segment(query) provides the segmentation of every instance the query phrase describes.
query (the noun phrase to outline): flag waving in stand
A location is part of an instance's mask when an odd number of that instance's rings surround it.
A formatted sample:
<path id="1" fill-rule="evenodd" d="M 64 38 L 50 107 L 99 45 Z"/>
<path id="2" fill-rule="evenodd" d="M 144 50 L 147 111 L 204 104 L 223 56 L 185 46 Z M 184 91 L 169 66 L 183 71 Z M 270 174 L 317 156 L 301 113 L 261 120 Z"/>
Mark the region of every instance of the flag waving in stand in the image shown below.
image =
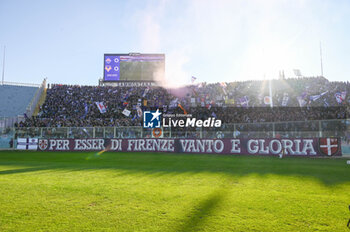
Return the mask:
<path id="1" fill-rule="evenodd" d="M 141 110 L 140 106 L 137 105 L 136 108 L 138 117 L 141 118 L 142 116 L 142 108 Z"/>
<path id="2" fill-rule="evenodd" d="M 122 112 L 122 114 L 126 116 L 127 117 L 129 117 L 131 112 L 131 111 L 125 108 Z"/>
<path id="3" fill-rule="evenodd" d="M 347 92 L 345 91 L 341 92 L 334 93 L 336 94 L 334 95 L 338 104 L 341 104 L 346 98 Z"/>
<path id="4" fill-rule="evenodd" d="M 180 103 L 178 103 L 178 107 L 179 107 L 183 110 L 184 114 L 187 114 L 187 112 L 184 108 Z"/>
<path id="5" fill-rule="evenodd" d="M 191 78 L 191 83 L 194 83 L 195 82 L 197 78 L 193 76 Z"/>
<path id="6" fill-rule="evenodd" d="M 227 85 L 225 82 L 221 82 L 220 85 L 221 86 L 225 96 L 227 95 L 226 89 Z"/>
<path id="7" fill-rule="evenodd" d="M 97 106 L 100 112 L 101 114 L 102 112 L 102 114 L 107 112 L 107 109 L 103 102 L 95 102 L 95 103 Z"/>

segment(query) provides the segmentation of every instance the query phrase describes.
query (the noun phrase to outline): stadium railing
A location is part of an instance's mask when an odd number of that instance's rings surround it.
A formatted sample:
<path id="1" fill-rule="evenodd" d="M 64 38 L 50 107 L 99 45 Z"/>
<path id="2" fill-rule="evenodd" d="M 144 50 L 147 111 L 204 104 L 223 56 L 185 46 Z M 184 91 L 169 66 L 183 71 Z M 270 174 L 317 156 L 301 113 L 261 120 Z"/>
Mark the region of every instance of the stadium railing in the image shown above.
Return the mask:
<path id="1" fill-rule="evenodd" d="M 29 118 L 30 117 L 33 115 L 35 108 L 36 108 L 39 101 L 45 89 L 46 85 L 46 78 L 45 78 L 33 97 L 26 110 L 26 114 Z"/>
<path id="2" fill-rule="evenodd" d="M 10 117 L 0 117 L 0 129 L 9 128 L 9 127 L 13 127 L 15 123 L 18 123 L 24 120 L 25 119 L 24 115 L 16 115 L 18 116 Z"/>
<path id="3" fill-rule="evenodd" d="M 242 123 L 226 124 L 219 128 L 162 128 L 162 137 L 184 137 L 207 138 L 216 138 L 220 137 L 231 138 L 252 137 L 254 138 L 295 137 L 342 137 L 350 127 L 350 120 L 321 120 L 319 121 L 307 121 L 285 122 Z M 17 135 L 23 137 L 36 137 L 59 138 L 137 138 L 152 137 L 152 130 L 138 126 L 132 127 L 40 127 L 16 128 Z"/>
<path id="4" fill-rule="evenodd" d="M 3 83 L 2 81 L 2 85 L 7 85 L 20 86 L 35 87 L 39 87 L 42 85 L 40 84 L 27 83 L 13 82 L 8 82 L 4 81 Z"/>
<path id="5" fill-rule="evenodd" d="M 16 128 L 1 128 L 0 126 L 0 150 L 6 149 L 10 149 L 14 148 L 15 129 Z"/>

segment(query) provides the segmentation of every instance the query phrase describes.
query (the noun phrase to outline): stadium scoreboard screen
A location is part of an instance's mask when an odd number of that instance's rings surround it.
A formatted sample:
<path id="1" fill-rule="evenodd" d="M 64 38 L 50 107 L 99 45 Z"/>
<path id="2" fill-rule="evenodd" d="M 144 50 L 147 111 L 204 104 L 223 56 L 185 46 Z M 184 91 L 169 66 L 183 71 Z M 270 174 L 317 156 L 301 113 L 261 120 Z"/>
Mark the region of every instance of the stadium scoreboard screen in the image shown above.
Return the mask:
<path id="1" fill-rule="evenodd" d="M 160 80 L 164 78 L 165 68 L 165 54 L 150 54 L 130 53 L 128 54 L 104 54 L 104 76 L 103 80 L 106 82 L 131 81 L 155 81 Z"/>

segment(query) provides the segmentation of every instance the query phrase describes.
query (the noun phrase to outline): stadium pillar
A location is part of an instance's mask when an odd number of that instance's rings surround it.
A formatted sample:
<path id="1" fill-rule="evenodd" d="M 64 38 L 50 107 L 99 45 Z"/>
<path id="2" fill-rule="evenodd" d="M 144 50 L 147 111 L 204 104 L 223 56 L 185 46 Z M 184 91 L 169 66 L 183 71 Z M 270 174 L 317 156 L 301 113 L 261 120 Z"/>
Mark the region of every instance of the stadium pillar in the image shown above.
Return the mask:
<path id="1" fill-rule="evenodd" d="M 69 127 L 65 128 L 67 129 L 66 136 L 66 138 L 69 138 Z"/>
<path id="2" fill-rule="evenodd" d="M 319 121 L 319 136 L 321 139 L 322 135 L 322 123 L 323 122 Z"/>
<path id="3" fill-rule="evenodd" d="M 93 127 L 93 138 L 95 138 L 95 127 Z"/>
<path id="4" fill-rule="evenodd" d="M 270 105 L 271 109 L 273 107 L 273 103 L 272 88 L 272 82 L 271 84 L 272 80 L 270 78 L 269 83 L 269 91 L 270 101 Z"/>
<path id="5" fill-rule="evenodd" d="M 234 124 L 234 131 L 233 129 L 234 133 L 233 131 L 233 137 L 236 138 L 236 124 Z"/>
<path id="6" fill-rule="evenodd" d="M 5 71 L 5 54 L 6 46 L 4 46 L 3 59 L 3 63 L 2 78 L 2 85 L 4 85 L 4 81 Z"/>
<path id="7" fill-rule="evenodd" d="M 322 53 L 322 49 L 321 40 L 320 43 L 320 57 L 321 71 L 321 75 L 323 78 L 323 68 Z"/>
<path id="8" fill-rule="evenodd" d="M 273 127 L 272 129 L 273 131 L 272 130 L 273 134 L 273 138 L 275 138 L 275 123 L 273 123 L 272 126 Z"/>
<path id="9" fill-rule="evenodd" d="M 116 127 L 114 127 L 113 130 L 113 138 L 116 138 Z"/>

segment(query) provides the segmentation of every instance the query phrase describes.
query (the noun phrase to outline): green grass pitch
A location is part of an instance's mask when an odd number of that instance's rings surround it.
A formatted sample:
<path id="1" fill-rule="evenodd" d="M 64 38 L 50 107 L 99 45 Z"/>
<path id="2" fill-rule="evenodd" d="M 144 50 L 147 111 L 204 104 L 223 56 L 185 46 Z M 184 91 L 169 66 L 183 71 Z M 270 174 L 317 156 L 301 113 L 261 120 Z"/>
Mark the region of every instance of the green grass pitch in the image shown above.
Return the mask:
<path id="1" fill-rule="evenodd" d="M 100 155 L 94 153 L 44 152 L 31 152 L 1 151 L 0 156 L 0 231 L 163 231 L 323 231 L 349 231 L 346 225 L 350 217 L 350 168 L 345 159 L 280 158 L 274 157 L 232 156 L 144 153 L 118 153 L 106 152 Z"/>

